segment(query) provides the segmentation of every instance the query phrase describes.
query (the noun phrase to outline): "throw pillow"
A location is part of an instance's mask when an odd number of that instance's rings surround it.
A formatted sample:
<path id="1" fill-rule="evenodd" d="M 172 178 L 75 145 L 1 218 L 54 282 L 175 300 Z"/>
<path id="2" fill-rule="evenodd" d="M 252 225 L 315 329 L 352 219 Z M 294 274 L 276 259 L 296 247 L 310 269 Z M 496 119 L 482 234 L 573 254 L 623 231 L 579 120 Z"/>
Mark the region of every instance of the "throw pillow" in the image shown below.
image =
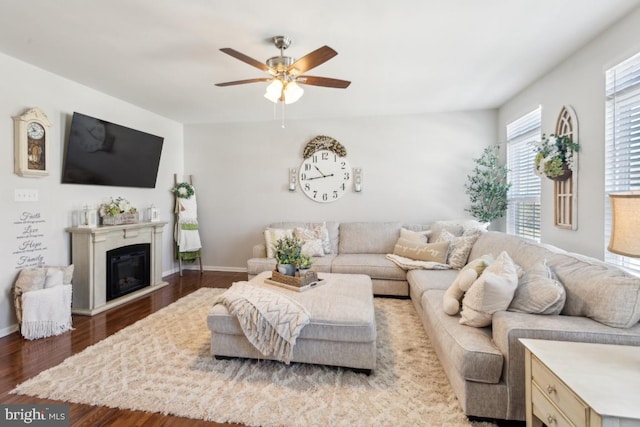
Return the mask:
<path id="1" fill-rule="evenodd" d="M 268 228 L 264 230 L 265 244 L 268 258 L 275 258 L 274 250 L 274 246 L 277 240 L 284 237 L 293 237 L 293 229 L 284 229 Z"/>
<path id="2" fill-rule="evenodd" d="M 477 278 L 481 275 L 485 268 L 493 262 L 493 255 L 487 254 L 470 262 L 460 270 L 456 278 L 449 287 L 443 296 L 443 309 L 446 314 L 455 315 L 460 311 L 460 303 L 464 294 L 470 287 Z"/>
<path id="3" fill-rule="evenodd" d="M 51 288 L 56 286 L 63 285 L 64 272 L 56 268 L 47 268 L 46 272 L 44 288 Z"/>
<path id="4" fill-rule="evenodd" d="M 314 257 L 320 257 L 324 256 L 323 244 L 321 239 L 307 239 L 302 242 L 301 253 L 307 255 Z"/>
<path id="5" fill-rule="evenodd" d="M 449 244 L 449 242 L 443 242 L 430 244 L 428 243 L 423 243 L 403 238 L 399 238 L 394 248 L 394 254 L 407 258 L 415 260 L 428 261 L 440 263 L 444 264 L 446 260 Z"/>
<path id="6" fill-rule="evenodd" d="M 515 292 L 514 297 L 508 309 L 510 311 L 537 314 L 559 314 L 562 310 L 564 306 L 566 298 L 566 293 L 564 288 L 547 264 L 546 261 L 535 264 L 530 270 L 524 272 L 519 282 Z"/>
<path id="7" fill-rule="evenodd" d="M 312 256 L 322 256 L 326 253 L 331 253 L 330 244 L 328 238 L 328 231 L 324 225 L 315 225 L 311 228 L 299 227 L 294 227 L 294 236 L 298 238 L 302 242 L 303 246 L 302 252 L 310 254 Z M 319 242 L 319 250 L 316 248 Z"/>
<path id="8" fill-rule="evenodd" d="M 428 243 L 429 237 L 431 234 L 431 230 L 421 231 L 413 231 L 405 228 L 401 228 L 400 233 L 400 238 L 411 240 L 423 243 Z"/>
<path id="9" fill-rule="evenodd" d="M 16 294 L 20 295 L 25 292 L 36 290 L 43 289 L 45 284 L 46 279 L 47 269 L 35 267 L 37 268 L 26 268 L 21 270 L 15 284 L 15 290 Z"/>
<path id="10" fill-rule="evenodd" d="M 45 268 L 48 273 L 50 269 L 51 270 L 58 270 L 63 272 L 62 284 L 67 285 L 72 283 L 74 269 L 74 265 L 71 264 L 66 266 L 56 266 L 46 265 L 42 268 Z"/>
<path id="11" fill-rule="evenodd" d="M 518 282 L 516 266 L 507 253 L 503 251 L 492 264 L 485 268 L 482 274 L 474 282 L 463 297 L 460 323 L 476 327 L 485 327 L 491 324 L 493 313 L 507 309 L 513 298 Z"/>
<path id="12" fill-rule="evenodd" d="M 490 223 L 482 223 L 476 220 L 470 219 L 460 219 L 458 220 L 435 221 L 431 226 L 431 240 L 436 241 L 439 239 L 440 234 L 443 230 L 447 230 L 452 234 L 457 237 L 461 236 L 465 232 L 474 229 L 478 229 L 482 231 L 486 231 Z"/>
<path id="13" fill-rule="evenodd" d="M 446 263 L 455 269 L 459 269 L 465 266 L 468 260 L 469 254 L 474 244 L 480 235 L 481 231 L 480 229 L 470 229 L 464 232 L 461 236 L 457 237 L 447 230 L 442 230 L 436 242 L 446 241 L 450 243 L 449 250 Z"/>

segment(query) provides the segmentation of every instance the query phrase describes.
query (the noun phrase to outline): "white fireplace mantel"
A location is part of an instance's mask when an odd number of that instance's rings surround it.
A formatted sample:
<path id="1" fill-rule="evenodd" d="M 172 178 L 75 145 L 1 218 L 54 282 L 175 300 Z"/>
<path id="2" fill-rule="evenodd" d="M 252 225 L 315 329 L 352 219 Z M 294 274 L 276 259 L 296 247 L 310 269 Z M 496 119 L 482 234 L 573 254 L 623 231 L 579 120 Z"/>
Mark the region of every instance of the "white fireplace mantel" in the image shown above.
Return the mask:
<path id="1" fill-rule="evenodd" d="M 115 225 L 88 228 L 84 227 L 71 227 L 64 230 L 71 234 L 71 255 L 74 266 L 72 313 L 86 315 L 93 315 L 129 301 L 140 296 L 154 291 L 168 283 L 162 280 L 162 255 L 163 229 L 167 222 L 143 222 L 138 224 Z M 107 302 L 106 285 L 107 271 L 106 260 L 108 251 L 129 245 L 150 243 L 150 286 L 146 287 Z"/>

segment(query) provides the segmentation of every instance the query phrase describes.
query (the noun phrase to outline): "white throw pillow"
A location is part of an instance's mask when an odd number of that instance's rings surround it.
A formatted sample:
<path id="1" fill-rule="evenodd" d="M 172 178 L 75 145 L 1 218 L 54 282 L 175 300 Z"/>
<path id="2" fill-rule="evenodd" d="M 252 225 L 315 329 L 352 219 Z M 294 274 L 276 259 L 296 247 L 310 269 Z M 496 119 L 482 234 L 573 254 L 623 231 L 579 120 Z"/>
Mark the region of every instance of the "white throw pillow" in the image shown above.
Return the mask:
<path id="1" fill-rule="evenodd" d="M 507 253 L 503 251 L 482 273 L 465 294 L 463 298 L 460 323 L 471 326 L 478 327 L 490 326 L 492 320 L 492 316 L 494 312 L 507 310 L 513 298 L 518 282 L 517 270 L 514 263 Z"/>
<path id="2" fill-rule="evenodd" d="M 467 292 L 472 284 L 493 261 L 493 256 L 490 254 L 486 254 L 470 262 L 462 268 L 456 278 L 449 287 L 443 296 L 443 311 L 449 315 L 456 315 L 460 310 L 460 304 L 465 292 Z"/>
<path id="3" fill-rule="evenodd" d="M 401 228 L 400 233 L 400 238 L 411 240 L 423 243 L 428 243 L 431 232 L 432 234 L 431 230 L 419 231 L 413 231 L 405 228 Z"/>
<path id="4" fill-rule="evenodd" d="M 302 242 L 301 253 L 307 255 L 314 257 L 320 257 L 324 256 L 323 244 L 321 239 L 308 239 Z"/>
<path id="5" fill-rule="evenodd" d="M 537 314 L 559 314 L 562 310 L 564 306 L 566 298 L 566 291 L 555 275 L 547 265 L 546 261 L 537 263 L 529 270 L 524 272 L 518 283 L 513 299 L 508 309 L 510 311 Z"/>
<path id="6" fill-rule="evenodd" d="M 278 240 L 284 237 L 293 237 L 293 229 L 287 229 L 267 228 L 264 232 L 265 239 L 265 243 L 267 254 L 267 258 L 275 258 L 274 250 L 274 246 L 277 241 Z"/>
<path id="7" fill-rule="evenodd" d="M 44 288 L 51 288 L 56 286 L 63 285 L 64 272 L 62 270 L 54 268 L 48 268 L 46 274 Z"/>

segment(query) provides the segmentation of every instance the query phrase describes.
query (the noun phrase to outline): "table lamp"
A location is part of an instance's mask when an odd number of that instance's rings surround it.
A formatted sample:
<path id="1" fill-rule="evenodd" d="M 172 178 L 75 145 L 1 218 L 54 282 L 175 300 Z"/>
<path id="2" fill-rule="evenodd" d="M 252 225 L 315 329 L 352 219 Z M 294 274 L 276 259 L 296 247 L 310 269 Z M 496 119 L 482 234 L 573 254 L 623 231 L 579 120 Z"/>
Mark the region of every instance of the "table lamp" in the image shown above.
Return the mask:
<path id="1" fill-rule="evenodd" d="M 629 192 L 613 193 L 609 194 L 611 205 L 612 214 L 610 242 L 608 248 L 610 252 L 629 257 L 640 258 L 640 191 L 627 191 Z"/>

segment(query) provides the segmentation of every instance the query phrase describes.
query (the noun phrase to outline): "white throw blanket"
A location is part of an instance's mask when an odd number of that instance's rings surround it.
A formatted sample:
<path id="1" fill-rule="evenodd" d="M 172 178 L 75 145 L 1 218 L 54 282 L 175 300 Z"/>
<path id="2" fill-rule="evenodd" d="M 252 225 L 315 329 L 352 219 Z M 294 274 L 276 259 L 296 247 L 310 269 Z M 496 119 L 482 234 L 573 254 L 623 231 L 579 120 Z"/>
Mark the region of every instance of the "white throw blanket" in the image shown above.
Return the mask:
<path id="1" fill-rule="evenodd" d="M 180 252 L 192 252 L 201 249 L 201 242 L 198 229 L 197 208 L 196 195 L 194 194 L 189 198 L 177 198 L 178 222 L 176 226 L 176 234 L 175 238 Z"/>
<path id="2" fill-rule="evenodd" d="M 72 329 L 71 305 L 72 295 L 72 285 L 59 285 L 54 287 L 26 292 L 22 295 L 22 317 L 21 332 L 24 337 L 29 340 L 57 335 L 61 334 Z"/>
<path id="3" fill-rule="evenodd" d="M 428 261 L 415 260 L 397 255 L 393 254 L 387 254 L 386 258 L 390 260 L 404 270 L 423 269 L 438 270 L 451 269 L 451 265 Z"/>
<path id="4" fill-rule="evenodd" d="M 296 340 L 304 326 L 310 322 L 310 314 L 302 305 L 280 293 L 274 292 L 248 282 L 235 282 L 229 289 L 215 299 L 214 304 L 222 304 L 227 307 L 230 313 L 238 318 L 243 331 L 248 340 L 265 356 L 271 356 L 288 364 L 290 363 Z"/>

